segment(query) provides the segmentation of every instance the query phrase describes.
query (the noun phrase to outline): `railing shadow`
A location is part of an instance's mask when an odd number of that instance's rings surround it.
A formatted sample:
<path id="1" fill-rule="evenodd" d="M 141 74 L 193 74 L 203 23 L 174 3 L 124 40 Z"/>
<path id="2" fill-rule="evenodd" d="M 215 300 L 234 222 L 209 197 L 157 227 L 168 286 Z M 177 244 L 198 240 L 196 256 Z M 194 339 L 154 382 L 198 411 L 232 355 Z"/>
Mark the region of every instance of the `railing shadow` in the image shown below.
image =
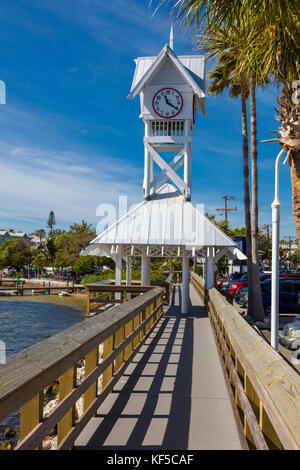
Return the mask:
<path id="1" fill-rule="evenodd" d="M 107 450 L 116 449 L 130 450 L 153 449 L 188 449 L 190 428 L 191 408 L 192 371 L 194 348 L 194 318 L 206 317 L 206 311 L 203 307 L 191 306 L 189 315 L 180 316 L 180 307 L 177 302 L 181 300 L 181 292 L 175 288 L 173 292 L 171 305 L 168 309 L 143 348 L 129 367 L 118 385 L 100 408 L 90 427 L 91 437 L 80 437 L 74 448 L 80 450 L 88 449 Z"/>

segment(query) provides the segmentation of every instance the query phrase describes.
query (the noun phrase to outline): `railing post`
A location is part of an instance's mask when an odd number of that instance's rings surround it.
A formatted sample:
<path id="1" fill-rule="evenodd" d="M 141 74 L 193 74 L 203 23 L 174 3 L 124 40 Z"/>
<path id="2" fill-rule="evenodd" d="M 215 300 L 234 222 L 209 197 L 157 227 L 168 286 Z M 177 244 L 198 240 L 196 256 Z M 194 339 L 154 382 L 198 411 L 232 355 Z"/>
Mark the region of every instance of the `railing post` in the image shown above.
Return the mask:
<path id="1" fill-rule="evenodd" d="M 118 330 L 116 331 L 114 339 L 115 344 L 114 345 L 115 349 L 124 339 L 124 326 Z M 114 367 L 116 373 L 124 363 L 124 349 L 117 357 L 115 360 L 115 364 Z"/>
<path id="2" fill-rule="evenodd" d="M 59 401 L 61 402 L 68 394 L 72 392 L 76 384 L 76 367 L 72 367 L 64 373 L 59 379 Z M 62 419 L 58 424 L 57 433 L 57 444 L 59 445 L 71 429 L 73 426 L 75 418 L 75 406 L 73 406 L 65 415 Z"/>
<path id="3" fill-rule="evenodd" d="M 98 363 L 98 347 L 97 347 L 87 354 L 85 358 L 85 377 L 86 377 L 97 367 Z M 95 381 L 91 386 L 84 394 L 84 410 L 88 410 L 87 409 L 93 402 L 97 396 L 97 381 Z"/>
<path id="4" fill-rule="evenodd" d="M 134 317 L 133 322 L 133 328 L 134 330 L 139 326 L 140 322 L 140 313 Z M 140 337 L 139 333 L 133 340 L 133 348 L 134 350 L 137 346 L 139 342 L 139 335 Z"/>
<path id="5" fill-rule="evenodd" d="M 24 405 L 20 408 L 20 441 L 24 439 L 39 423 L 43 418 L 43 396 L 44 398 L 43 392 L 36 395 L 29 401 Z M 42 443 L 37 447 L 40 451 L 42 448 Z"/>
<path id="6" fill-rule="evenodd" d="M 131 320 L 127 323 L 126 324 L 124 330 L 125 338 L 126 338 L 132 333 L 133 329 L 133 320 Z M 132 342 L 124 348 L 124 360 L 126 360 L 132 352 L 133 348 Z M 125 298 L 126 300 L 126 295 Z"/>
<path id="7" fill-rule="evenodd" d="M 114 334 L 108 338 L 108 339 L 104 341 L 103 346 L 103 360 L 104 360 L 112 353 L 113 349 Z M 103 374 L 103 378 L 102 387 L 105 388 L 105 386 L 109 383 L 112 378 L 113 374 L 113 363 L 111 363 L 104 372 Z"/>
<path id="8" fill-rule="evenodd" d="M 90 291 L 88 287 L 87 294 L 87 304 L 86 313 L 86 317 L 90 317 Z"/>
<path id="9" fill-rule="evenodd" d="M 262 432 L 266 440 L 268 446 L 270 450 L 281 450 L 282 446 L 280 441 L 275 430 L 268 416 L 263 407 L 262 403 L 260 401 L 259 412 L 259 425 Z"/>

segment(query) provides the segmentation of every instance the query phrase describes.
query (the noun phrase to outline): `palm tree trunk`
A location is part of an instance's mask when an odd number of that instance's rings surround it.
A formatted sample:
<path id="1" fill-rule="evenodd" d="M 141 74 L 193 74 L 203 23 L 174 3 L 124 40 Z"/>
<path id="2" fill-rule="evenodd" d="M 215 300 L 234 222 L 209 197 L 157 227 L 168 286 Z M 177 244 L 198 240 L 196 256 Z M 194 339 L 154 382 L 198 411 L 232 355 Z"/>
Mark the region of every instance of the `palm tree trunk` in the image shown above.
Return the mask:
<path id="1" fill-rule="evenodd" d="M 292 149 L 289 160 L 291 168 L 292 197 L 293 203 L 293 209 L 294 221 L 298 244 L 300 243 L 300 149 Z"/>
<path id="2" fill-rule="evenodd" d="M 254 321 L 264 321 L 264 312 L 262 300 L 259 273 L 258 242 L 258 191 L 257 168 L 257 125 L 256 102 L 256 94 L 255 83 L 251 78 L 250 83 L 250 94 L 251 116 L 251 165 L 252 187 L 252 206 L 251 237 L 252 259 L 252 274 L 253 298 L 253 313 L 252 317 Z"/>
<path id="3" fill-rule="evenodd" d="M 249 178 L 249 154 L 248 133 L 246 93 L 245 89 L 241 88 L 241 97 L 242 119 L 243 150 L 243 166 L 244 188 L 244 202 L 245 218 L 246 236 L 247 258 L 248 286 L 248 315 L 253 316 L 253 292 L 252 269 L 252 259 L 251 236 L 251 226 L 250 203 Z"/>
<path id="4" fill-rule="evenodd" d="M 282 89 L 280 98 L 276 100 L 280 107 L 276 110 L 279 115 L 276 119 L 281 122 L 280 133 L 280 141 L 285 150 L 289 151 L 289 163 L 291 167 L 291 175 L 292 191 L 293 207 L 294 221 L 298 242 L 300 245 L 300 105 L 298 95 L 295 96 L 295 89 L 293 86 L 293 82 L 286 82 Z"/>

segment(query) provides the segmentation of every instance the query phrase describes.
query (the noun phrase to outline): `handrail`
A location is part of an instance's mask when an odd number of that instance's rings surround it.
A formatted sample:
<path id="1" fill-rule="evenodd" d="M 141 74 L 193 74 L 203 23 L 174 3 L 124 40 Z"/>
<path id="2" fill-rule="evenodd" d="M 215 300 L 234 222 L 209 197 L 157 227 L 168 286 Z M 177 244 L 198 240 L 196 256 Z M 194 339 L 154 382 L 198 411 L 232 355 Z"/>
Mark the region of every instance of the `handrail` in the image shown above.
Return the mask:
<path id="1" fill-rule="evenodd" d="M 258 442 L 261 436 L 255 433 L 256 424 L 252 422 L 243 407 L 234 377 L 238 375 L 243 389 L 247 397 L 260 429 L 269 449 L 300 449 L 300 381 L 297 373 L 242 317 L 214 287 L 206 292 L 203 279 L 199 276 L 192 272 L 191 281 L 208 305 L 209 315 L 216 334 L 217 343 L 224 361 L 231 385 L 235 394 L 235 401 L 244 426 L 244 433 L 250 448 L 261 448 Z M 235 369 L 230 368 L 230 357 Z"/>
<path id="2" fill-rule="evenodd" d="M 20 441 L 15 449 L 33 449 L 39 446 L 49 431 L 58 425 L 58 450 L 71 448 L 76 438 L 116 383 L 163 313 L 163 288 L 155 287 L 147 292 L 121 305 L 116 306 L 105 312 L 99 317 L 95 316 L 27 349 L 20 352 L 8 359 L 6 364 L 0 367 L 0 422 L 21 407 Z M 43 400 L 43 390 L 59 378 L 59 405 L 49 417 L 43 418 L 42 408 Z M 76 369 L 78 362 L 85 357 L 85 380 L 76 387 Z M 74 421 L 75 402 L 84 394 L 84 413 L 78 421 Z M 99 394 L 96 385 L 101 374 L 103 378 L 103 389 Z M 99 344 L 104 344 L 102 362 L 99 364 Z"/>
<path id="3" fill-rule="evenodd" d="M 115 284 L 114 280 L 92 283 L 86 285 L 87 295 L 87 311 L 86 316 L 89 317 L 93 314 L 103 313 L 103 309 L 111 308 L 115 304 L 125 302 L 131 298 L 131 295 L 138 295 L 153 289 L 154 286 L 158 286 L 164 288 L 164 300 L 166 304 L 169 304 L 173 276 L 173 272 L 171 272 L 165 281 L 152 281 L 150 286 L 145 286 L 135 283 L 129 284 Z M 92 307 L 91 304 L 98 304 Z M 101 307 L 101 310 L 98 308 Z"/>

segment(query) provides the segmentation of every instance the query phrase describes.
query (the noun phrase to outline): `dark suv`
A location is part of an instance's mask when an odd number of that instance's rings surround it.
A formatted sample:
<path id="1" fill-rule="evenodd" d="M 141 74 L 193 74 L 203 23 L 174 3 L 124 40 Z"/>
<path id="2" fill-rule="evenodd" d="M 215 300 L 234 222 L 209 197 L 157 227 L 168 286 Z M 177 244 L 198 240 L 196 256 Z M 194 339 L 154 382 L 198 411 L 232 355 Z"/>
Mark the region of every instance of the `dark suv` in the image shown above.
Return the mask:
<path id="1" fill-rule="evenodd" d="M 300 280 L 285 280 L 281 279 L 279 283 L 279 313 L 300 313 Z M 271 281 L 261 282 L 261 287 L 262 299 L 266 315 L 270 314 L 271 308 Z"/>

